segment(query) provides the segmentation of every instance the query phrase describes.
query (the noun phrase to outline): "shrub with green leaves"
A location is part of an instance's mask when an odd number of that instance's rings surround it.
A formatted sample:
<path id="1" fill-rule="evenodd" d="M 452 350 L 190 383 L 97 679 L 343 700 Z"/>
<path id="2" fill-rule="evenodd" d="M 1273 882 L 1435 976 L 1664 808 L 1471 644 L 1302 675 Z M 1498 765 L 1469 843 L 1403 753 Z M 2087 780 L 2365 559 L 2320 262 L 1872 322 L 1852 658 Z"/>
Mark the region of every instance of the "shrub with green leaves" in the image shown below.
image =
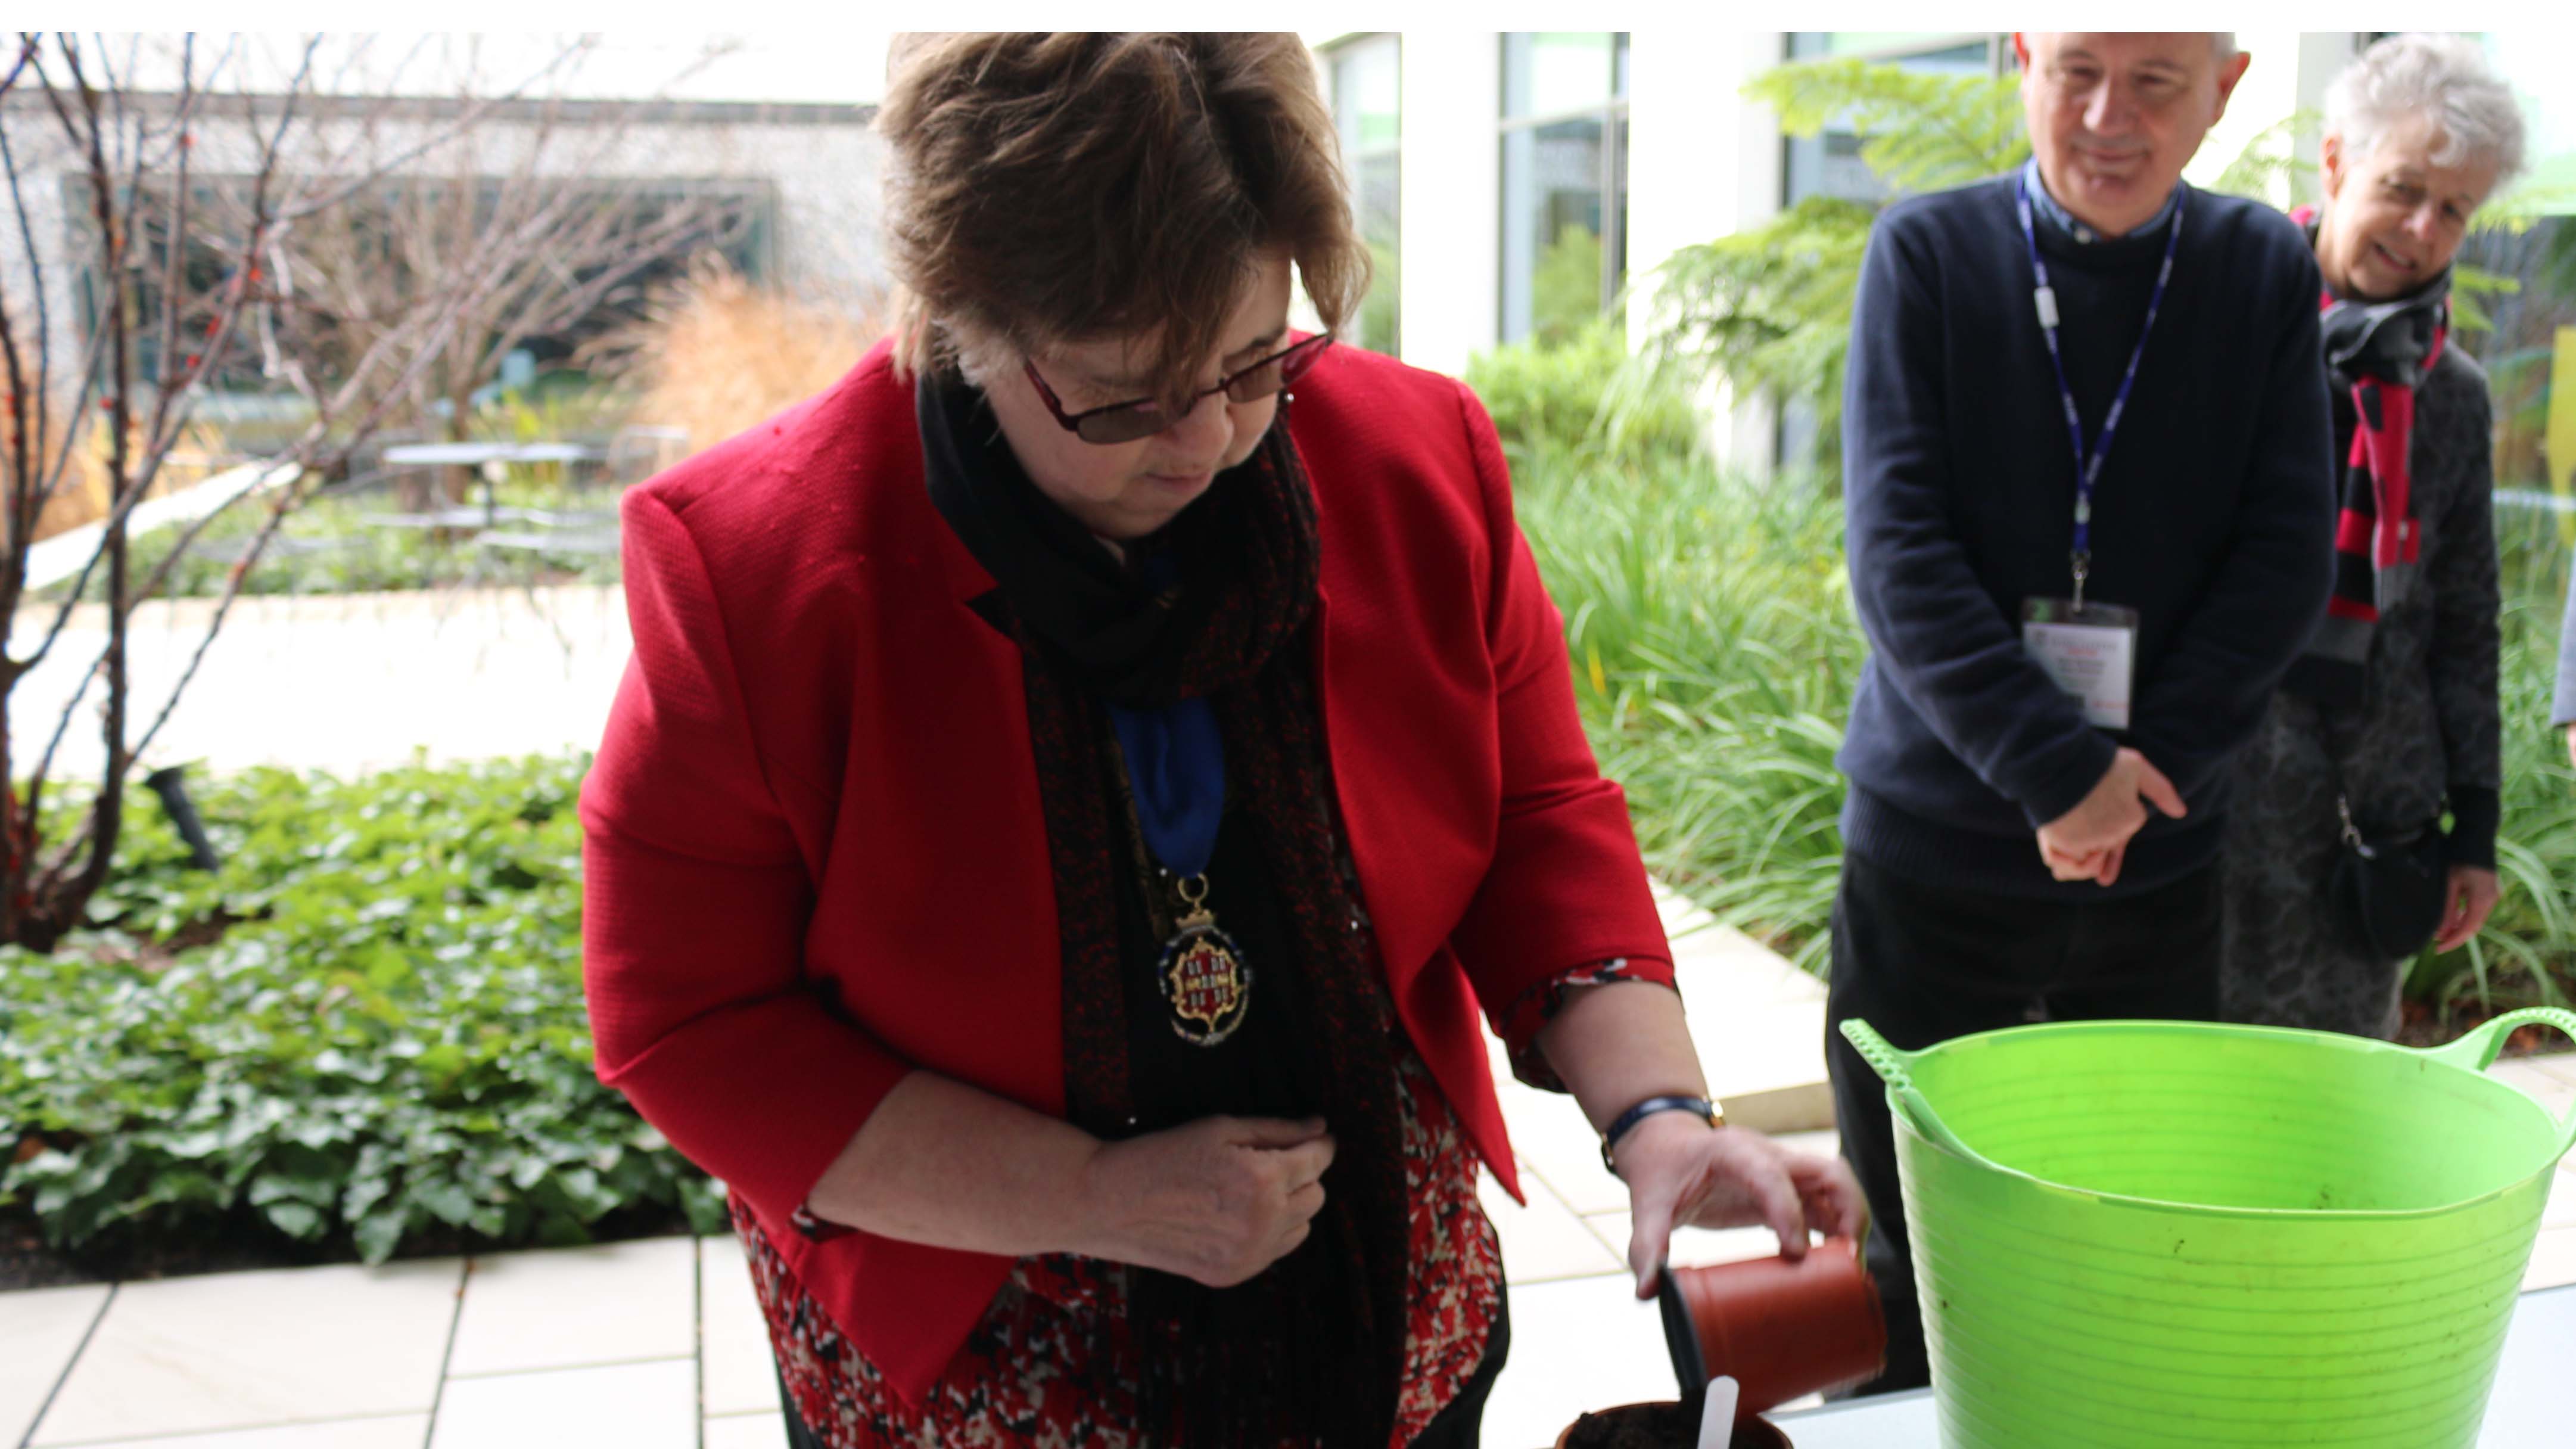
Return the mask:
<path id="1" fill-rule="evenodd" d="M 1560 438 L 1515 473 L 1519 517 L 1566 623 L 1579 703 L 1602 769 L 1626 786 L 1640 845 L 1652 869 L 1714 913 L 1822 975 L 1842 846 L 1837 820 L 1844 784 L 1833 764 L 1866 645 L 1850 608 L 1838 499 L 1817 487 L 1728 477 L 1705 460 L 1675 460 L 1640 471 L 1578 458 Z M 2499 515 L 2505 565 L 2501 697 L 2504 743 L 2503 817 L 2498 850 L 2505 895 L 2487 929 L 2466 949 L 2416 962 L 2409 993 L 2444 1009 L 2561 1001 L 2576 984 L 2576 780 L 2560 732 L 2547 728 L 2568 549 L 2544 515 L 2509 509 Z"/>
<path id="2" fill-rule="evenodd" d="M 1644 466 L 1688 456 L 1696 447 L 1698 421 L 1687 394 L 1678 383 L 1628 372 L 1624 332 L 1615 318 L 1598 315 L 1557 344 L 1535 340 L 1492 348 L 1472 358 L 1463 377 L 1487 410 L 1516 471 L 1593 459 Z"/>
<path id="3" fill-rule="evenodd" d="M 1726 378 L 1741 395 L 1806 399 L 1818 410 L 1815 465 L 1829 473 L 1838 466 L 1842 375 L 1859 269 L 1870 229 L 1885 204 L 1815 194 L 1759 226 L 1679 250 L 1653 273 L 1657 314 L 1641 339 L 1639 369 L 1693 383 L 1712 374 Z M 1834 124 L 1858 139 L 1860 156 L 1894 199 L 1954 187 L 2008 171 L 2029 157 L 2014 78 L 1921 73 L 1896 64 L 1839 58 L 1792 63 L 1767 72 L 1742 87 L 1744 96 L 1773 108 L 1785 136 L 1812 137 Z"/>
<path id="4" fill-rule="evenodd" d="M 2576 777 L 2562 732 L 2549 726 L 2569 557 L 2556 515 L 2520 508 L 2499 508 L 2497 525 L 2503 565 L 2499 695 L 2502 726 L 2501 822 L 2496 854 L 2503 893 L 2486 929 L 2459 952 L 2419 955 L 2408 978 L 2409 994 L 2448 1007 L 2474 1000 L 2482 1006 L 2565 1003 L 2576 986 Z"/>
<path id="5" fill-rule="evenodd" d="M 579 829 L 573 806 L 587 758 L 563 757 L 445 769 L 405 768 L 349 782 L 263 769 L 193 787 L 223 869 L 198 873 L 154 800 L 137 789 L 113 879 L 89 907 L 96 926 L 47 956 L 0 950 L 0 1152 L 0 1215 L 34 1215 L 52 1246 L 74 1250 L 152 1234 L 273 1234 L 382 1261 L 412 1239 L 504 1245 L 581 1243 L 611 1214 L 687 1219 L 706 1232 L 722 1226 L 720 1191 L 595 1079 L 579 969 Z"/>
<path id="6" fill-rule="evenodd" d="M 1843 784 L 1833 762 L 1864 647 L 1850 608 L 1837 499 L 1814 488 L 1731 479 L 1706 461 L 1674 460 L 1634 474 L 1602 466 L 1543 466 L 1518 475 L 1515 497 L 1523 527 L 1566 623 L 1580 705 L 1602 769 L 1625 786 L 1649 868 L 1715 913 L 1820 972 L 1842 844 L 1837 822 Z"/>

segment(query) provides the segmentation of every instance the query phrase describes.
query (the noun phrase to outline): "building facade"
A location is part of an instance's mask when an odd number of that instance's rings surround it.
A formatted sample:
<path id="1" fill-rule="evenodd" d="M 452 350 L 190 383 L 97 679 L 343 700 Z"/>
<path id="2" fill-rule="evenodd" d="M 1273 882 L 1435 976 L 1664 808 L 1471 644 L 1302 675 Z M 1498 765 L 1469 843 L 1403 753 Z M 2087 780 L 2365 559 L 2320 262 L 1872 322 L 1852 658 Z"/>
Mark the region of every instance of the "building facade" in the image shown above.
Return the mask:
<path id="1" fill-rule="evenodd" d="M 281 164 L 284 170 L 329 175 L 354 170 L 351 158 L 390 157 L 379 180 L 347 203 L 362 225 L 386 226 L 405 216 L 406 188 L 468 186 L 485 212 L 503 188 L 582 193 L 588 206 L 693 207 L 723 239 L 719 251 L 751 280 L 857 316 L 874 311 L 887 288 L 879 227 L 883 146 L 870 104 L 556 99 L 485 103 L 472 127 L 459 132 L 460 103 L 449 97 L 307 96 Z M 0 279 L 16 316 L 44 317 L 61 385 L 99 315 L 103 294 L 82 158 L 67 148 L 42 96 L 24 88 L 0 100 L 0 119 L 13 143 L 26 224 L 0 230 Z M 201 198 L 223 188 L 247 194 L 257 168 L 257 138 L 280 110 L 278 97 L 205 100 L 190 185 Z M 174 106 L 171 94 L 142 92 L 124 98 L 141 111 Z M 686 258 L 675 248 L 672 259 L 641 275 L 631 292 L 675 271 Z M 147 312 L 156 304 L 156 278 L 144 273 L 132 281 Z M 539 348 L 548 363 L 579 337 L 578 329 Z M 136 376 L 157 375 L 157 356 L 138 358 Z M 222 415 L 232 399 L 210 399 L 211 414 Z"/>
<path id="2" fill-rule="evenodd" d="M 1362 172 L 1363 224 L 1386 257 L 1370 316 L 1395 319 L 1354 339 L 1450 374 L 1495 344 L 1549 339 L 1623 299 L 1631 321 L 1644 320 L 1654 268 L 1680 248 L 1757 226 L 1810 194 L 1870 199 L 1884 194 L 1848 130 L 1785 138 L 1772 110 L 1741 95 L 1744 82 L 1790 60 L 1856 56 L 1932 73 L 2010 75 L 2016 65 L 2007 33 L 1755 32 L 1680 28 L 1630 33 L 1372 33 L 1312 36 L 1348 138 L 1357 125 L 1370 137 Z M 2297 173 L 2314 172 L 2313 128 L 2285 124 L 2320 110 L 2327 84 L 2375 35 L 2367 33 L 2240 32 L 2238 46 L 2254 58 L 2236 94 L 2186 174 L 2206 186 L 2268 131 L 2284 144 L 2297 131 Z M 2533 104 L 2535 158 L 2576 152 L 2576 116 L 2564 81 L 2533 68 L 2550 47 L 2499 34 L 2485 37 L 2490 54 Z M 1784 415 L 1719 397 L 1713 431 L 1725 457 L 1755 470 L 1801 455 L 1811 424 L 1793 404 Z"/>

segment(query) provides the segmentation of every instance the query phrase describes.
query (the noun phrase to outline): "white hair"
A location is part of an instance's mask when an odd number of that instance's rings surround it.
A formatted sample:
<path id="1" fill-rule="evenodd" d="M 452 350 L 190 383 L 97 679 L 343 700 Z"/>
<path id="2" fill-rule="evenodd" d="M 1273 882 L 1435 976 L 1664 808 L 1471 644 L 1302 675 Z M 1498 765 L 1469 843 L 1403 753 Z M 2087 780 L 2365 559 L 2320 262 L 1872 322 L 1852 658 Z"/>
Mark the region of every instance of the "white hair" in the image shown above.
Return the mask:
<path id="1" fill-rule="evenodd" d="M 2235 32 L 2211 32 L 2214 51 L 2219 62 L 2223 64 L 2234 57 L 2238 52 Z"/>
<path id="2" fill-rule="evenodd" d="M 2392 126 L 2414 115 L 2429 121 L 2438 140 L 2431 160 L 2446 167 L 2470 159 L 2495 164 L 2499 186 L 2519 173 L 2525 162 L 2525 121 L 2512 93 L 2477 44 L 2457 35 L 2408 33 L 2379 40 L 2332 80 L 2325 97 L 2325 134 L 2340 136 L 2351 155 L 2366 155 Z"/>

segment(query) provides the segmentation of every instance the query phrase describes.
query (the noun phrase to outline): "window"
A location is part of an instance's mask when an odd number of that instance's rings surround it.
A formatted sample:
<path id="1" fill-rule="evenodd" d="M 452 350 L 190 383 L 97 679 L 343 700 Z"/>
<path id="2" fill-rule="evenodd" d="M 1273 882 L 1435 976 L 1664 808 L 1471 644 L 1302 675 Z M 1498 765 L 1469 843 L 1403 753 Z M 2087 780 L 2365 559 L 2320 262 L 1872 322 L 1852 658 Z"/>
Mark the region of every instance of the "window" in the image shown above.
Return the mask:
<path id="1" fill-rule="evenodd" d="M 1906 69 L 1938 74 L 2001 74 L 2011 63 L 2010 41 L 2003 36 L 1947 33 L 1792 32 L 1787 57 L 1793 61 L 1848 57 L 1899 63 Z M 1849 130 L 1829 123 L 1819 136 L 1785 140 L 1783 204 L 1791 205 L 1813 194 L 1861 201 L 1885 199 L 1888 190 L 1860 159 L 1860 139 Z"/>
<path id="2" fill-rule="evenodd" d="M 1378 34 L 1336 48 L 1329 55 L 1333 103 L 1342 151 L 1354 191 L 1353 203 L 1362 239 L 1369 248 L 1373 265 L 1372 287 L 1362 306 L 1354 339 L 1360 346 L 1393 355 L 1400 346 L 1400 247 L 1401 39 L 1395 34 Z"/>
<path id="3" fill-rule="evenodd" d="M 2543 490 L 2576 497 L 2576 100 L 2570 100 L 2562 79 L 2564 48 L 2540 33 L 2505 31 L 2477 35 L 2489 58 L 2521 99 L 2526 123 L 2526 176 L 2515 188 L 2521 208 L 2541 214 L 2525 229 L 2485 227 L 2473 231 L 2459 253 L 2458 262 L 2513 281 L 2514 288 L 2479 296 L 2493 329 L 2453 333 L 2486 369 L 2495 404 L 2494 479 L 2509 501 L 2520 502 Z"/>
<path id="4" fill-rule="evenodd" d="M 1798 61 L 1848 57 L 1899 64 L 1907 69 L 1937 74 L 2003 75 L 2013 64 L 2010 36 L 1998 33 L 1806 32 L 1788 35 L 1787 60 Z M 1788 207 L 1816 195 L 1866 202 L 1885 200 L 1888 189 L 1860 158 L 1860 139 L 1849 129 L 1829 122 L 1816 137 L 1784 138 L 1782 204 Z M 1780 407 L 1776 458 L 1783 466 L 1813 460 L 1819 417 L 1812 401 L 1792 398 Z"/>
<path id="5" fill-rule="evenodd" d="M 1609 308 L 1626 276 L 1629 37 L 1626 33 L 1509 33 L 1502 51 L 1500 339 L 1507 342 L 1534 339 L 1544 344 L 1558 343 Z"/>

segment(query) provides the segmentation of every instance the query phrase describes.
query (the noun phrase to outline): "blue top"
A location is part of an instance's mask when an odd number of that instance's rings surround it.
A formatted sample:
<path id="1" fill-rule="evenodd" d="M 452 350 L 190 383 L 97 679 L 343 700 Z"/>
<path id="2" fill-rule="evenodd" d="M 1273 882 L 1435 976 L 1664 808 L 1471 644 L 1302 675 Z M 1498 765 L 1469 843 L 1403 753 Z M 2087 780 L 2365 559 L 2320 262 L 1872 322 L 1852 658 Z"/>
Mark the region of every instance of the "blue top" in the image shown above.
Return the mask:
<path id="1" fill-rule="evenodd" d="M 1210 701 L 1193 696 L 1159 708 L 1133 708 L 1109 702 L 1106 707 L 1123 754 L 1140 833 L 1156 864 L 1182 878 L 1204 875 L 1214 854 L 1225 803 L 1225 758 L 1222 735 Z M 1178 563 L 1166 552 L 1145 554 L 1138 569 L 1148 586 L 1164 589 L 1178 581 Z"/>
<path id="2" fill-rule="evenodd" d="M 2317 318 L 2318 269 L 2302 234 L 2284 215 L 2250 201 L 2198 193 L 2185 210 L 2169 292 L 2094 502 L 2090 598 L 2140 612 L 2131 731 L 2118 738 L 2094 727 L 2022 649 L 2018 614 L 2025 598 L 2066 593 L 2076 484 L 2056 379 L 2033 305 L 2031 272 L 2010 176 L 1892 205 L 1876 223 L 1858 286 L 1846 379 L 1844 449 L 1848 550 L 1855 609 L 1870 644 L 1839 763 L 1852 783 L 1842 819 L 1848 848 L 1896 874 L 1931 884 L 2040 898 L 2090 900 L 2153 889 L 2213 861 L 2222 837 L 2226 762 L 2252 734 L 2274 685 L 2306 643 L 2327 597 L 2335 514 L 2330 415 Z M 2052 225 L 2037 231 L 2061 316 L 2064 371 L 2087 433 L 2098 431 L 2139 334 L 2167 239 L 2156 231 L 2082 244 Z M 2186 796 L 2187 820 L 2152 819 L 2131 846 L 2117 886 L 2054 882 L 2041 863 L 2032 832 L 2078 804 L 2108 769 L 2118 743 L 2137 746 Z"/>

